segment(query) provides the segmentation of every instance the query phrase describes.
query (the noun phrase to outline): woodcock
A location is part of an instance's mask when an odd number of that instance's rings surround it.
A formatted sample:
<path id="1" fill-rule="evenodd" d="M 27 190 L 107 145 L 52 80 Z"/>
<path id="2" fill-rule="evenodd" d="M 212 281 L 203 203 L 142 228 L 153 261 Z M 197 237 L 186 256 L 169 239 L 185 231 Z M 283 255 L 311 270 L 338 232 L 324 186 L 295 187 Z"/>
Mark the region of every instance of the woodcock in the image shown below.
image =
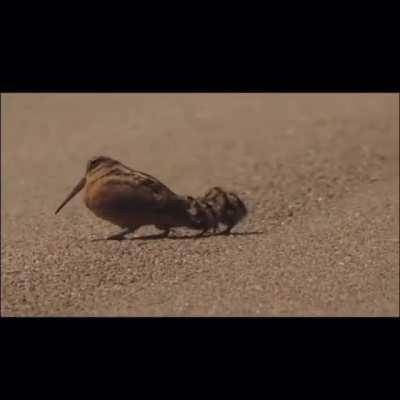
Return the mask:
<path id="1" fill-rule="evenodd" d="M 246 216 L 247 210 L 244 204 L 237 195 L 217 187 L 212 188 L 202 197 L 181 196 L 171 191 L 168 187 L 152 176 L 132 169 L 117 161 L 105 156 L 91 158 L 87 163 L 86 173 L 76 186 L 56 211 L 55 215 L 78 193 L 84 188 L 84 201 L 86 205 L 96 216 L 121 227 L 123 231 L 106 239 L 122 240 L 126 234 L 133 232 L 141 226 L 153 225 L 164 232 L 159 236 L 167 236 L 171 228 L 178 227 L 185 227 L 196 230 L 202 230 L 198 236 L 202 235 L 211 229 L 216 233 L 219 223 L 227 227 L 221 234 L 228 234 L 233 227 Z"/>

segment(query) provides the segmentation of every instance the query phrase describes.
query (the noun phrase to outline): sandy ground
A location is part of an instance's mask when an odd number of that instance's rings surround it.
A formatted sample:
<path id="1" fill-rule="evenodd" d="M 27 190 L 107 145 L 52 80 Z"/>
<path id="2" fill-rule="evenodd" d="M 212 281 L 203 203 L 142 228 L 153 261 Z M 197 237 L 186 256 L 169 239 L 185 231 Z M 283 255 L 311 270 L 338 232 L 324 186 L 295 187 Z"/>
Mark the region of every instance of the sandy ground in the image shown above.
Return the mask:
<path id="1" fill-rule="evenodd" d="M 3 94 L 1 102 L 2 156 L 2 231 L 1 310 L 3 316 L 392 316 L 399 314 L 399 191 L 399 99 L 395 94 L 38 94 Z M 144 228 L 137 232 L 138 240 L 96 241 L 120 229 L 91 215 L 79 195 L 55 217 L 54 211 L 83 174 L 87 158 L 101 154 L 111 156 L 132 167 L 154 175 L 178 193 L 200 195 L 212 186 L 218 185 L 239 192 L 250 209 L 249 217 L 227 237 L 144 240 L 144 236 L 156 233 L 156 228 Z M 191 232 L 178 229 L 177 235 L 188 236 Z"/>

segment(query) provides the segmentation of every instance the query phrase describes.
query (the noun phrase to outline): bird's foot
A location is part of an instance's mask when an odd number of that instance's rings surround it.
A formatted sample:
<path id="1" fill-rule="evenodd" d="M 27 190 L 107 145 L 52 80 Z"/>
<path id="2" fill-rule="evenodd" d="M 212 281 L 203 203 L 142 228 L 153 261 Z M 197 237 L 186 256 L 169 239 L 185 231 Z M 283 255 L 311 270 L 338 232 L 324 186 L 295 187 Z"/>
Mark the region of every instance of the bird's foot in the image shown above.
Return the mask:
<path id="1" fill-rule="evenodd" d="M 162 238 L 168 237 L 171 231 L 170 229 L 166 229 L 168 230 L 164 230 L 160 235 L 161 239 Z"/>
<path id="2" fill-rule="evenodd" d="M 134 229 L 128 228 L 116 234 L 110 236 L 105 239 L 108 240 L 124 240 L 126 235 L 129 233 L 135 232 L 134 231 Z"/>
<path id="3" fill-rule="evenodd" d="M 232 227 L 227 227 L 226 229 L 220 232 L 220 235 L 229 235 L 231 232 Z"/>
<path id="4" fill-rule="evenodd" d="M 204 234 L 209 230 L 207 229 L 204 230 L 199 233 L 193 236 L 195 237 L 198 238 L 196 237 L 200 237 L 204 236 Z"/>
<path id="5" fill-rule="evenodd" d="M 162 232 L 158 235 L 155 237 L 160 238 L 164 238 L 169 237 L 167 236 L 171 233 L 171 229 L 169 228 L 164 228 L 163 232 Z"/>

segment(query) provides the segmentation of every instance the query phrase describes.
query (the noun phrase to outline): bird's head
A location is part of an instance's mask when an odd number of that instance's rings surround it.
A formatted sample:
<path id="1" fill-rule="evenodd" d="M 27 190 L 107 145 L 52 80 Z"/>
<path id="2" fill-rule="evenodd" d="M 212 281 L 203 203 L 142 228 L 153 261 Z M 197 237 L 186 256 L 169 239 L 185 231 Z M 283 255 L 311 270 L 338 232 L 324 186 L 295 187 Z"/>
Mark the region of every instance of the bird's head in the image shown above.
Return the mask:
<path id="1" fill-rule="evenodd" d="M 86 172 L 85 176 L 81 179 L 75 187 L 63 202 L 58 208 L 55 213 L 56 214 L 78 193 L 83 189 L 87 181 L 87 177 L 105 167 L 109 167 L 119 162 L 105 156 L 97 156 L 91 158 L 87 163 L 86 168 Z"/>

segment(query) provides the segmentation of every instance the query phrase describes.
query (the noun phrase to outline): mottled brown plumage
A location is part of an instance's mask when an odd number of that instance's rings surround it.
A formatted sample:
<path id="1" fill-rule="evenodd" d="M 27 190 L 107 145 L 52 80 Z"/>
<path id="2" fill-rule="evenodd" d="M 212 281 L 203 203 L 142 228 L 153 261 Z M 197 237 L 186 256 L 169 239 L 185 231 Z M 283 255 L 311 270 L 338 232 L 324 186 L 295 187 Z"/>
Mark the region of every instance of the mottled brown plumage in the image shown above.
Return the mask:
<path id="1" fill-rule="evenodd" d="M 219 223 L 227 224 L 229 230 L 242 218 L 237 211 L 237 204 L 243 204 L 236 195 L 217 188 L 211 189 L 204 198 L 195 198 L 188 196 L 181 196 L 175 193 L 154 177 L 145 173 L 134 170 L 113 159 L 103 156 L 99 156 L 87 161 L 86 174 L 56 211 L 56 215 L 80 190 L 84 189 L 84 201 L 87 207 L 97 216 L 123 228 L 123 232 L 108 238 L 111 239 L 121 239 L 128 233 L 133 232 L 141 226 L 153 225 L 164 231 L 162 235 L 166 236 L 172 227 L 187 227 L 193 229 L 202 230 L 200 236 L 212 228 L 215 232 Z"/>
<path id="2" fill-rule="evenodd" d="M 201 199 L 202 201 L 210 205 L 216 214 L 219 223 L 226 225 L 226 229 L 221 233 L 229 234 L 232 228 L 244 218 L 247 214 L 247 208 L 239 197 L 235 193 L 226 191 L 218 187 L 212 187 Z"/>

